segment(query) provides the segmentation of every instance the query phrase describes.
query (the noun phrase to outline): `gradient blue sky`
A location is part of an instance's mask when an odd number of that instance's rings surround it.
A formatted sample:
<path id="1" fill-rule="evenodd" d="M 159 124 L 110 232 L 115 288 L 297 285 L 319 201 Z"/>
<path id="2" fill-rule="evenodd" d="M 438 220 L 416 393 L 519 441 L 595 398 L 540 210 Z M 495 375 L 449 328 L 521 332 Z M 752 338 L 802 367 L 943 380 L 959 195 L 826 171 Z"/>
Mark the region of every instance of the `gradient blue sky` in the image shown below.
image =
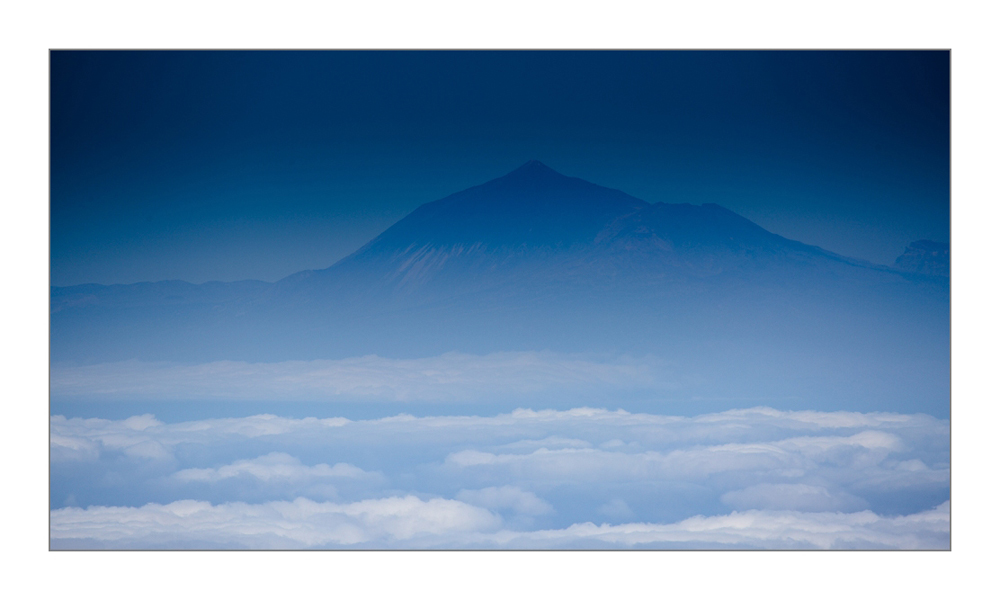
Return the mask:
<path id="1" fill-rule="evenodd" d="M 943 52 L 338 52 L 53 52 L 51 58 L 51 280 L 54 285 L 181 279 L 194 282 L 253 278 L 273 281 L 298 270 L 328 267 L 421 204 L 504 174 L 533 157 L 561 172 L 625 191 L 650 202 L 717 202 L 782 235 L 874 262 L 891 263 L 909 242 L 923 238 L 949 240 L 949 54 Z"/>

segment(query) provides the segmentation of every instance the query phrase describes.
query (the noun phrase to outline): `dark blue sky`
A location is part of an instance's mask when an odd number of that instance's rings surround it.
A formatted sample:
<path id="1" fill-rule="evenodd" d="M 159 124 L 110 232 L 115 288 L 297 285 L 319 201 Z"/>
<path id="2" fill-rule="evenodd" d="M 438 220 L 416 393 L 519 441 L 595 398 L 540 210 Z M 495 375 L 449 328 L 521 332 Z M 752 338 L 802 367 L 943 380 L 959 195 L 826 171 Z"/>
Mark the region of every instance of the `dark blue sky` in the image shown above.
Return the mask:
<path id="1" fill-rule="evenodd" d="M 53 285 L 182 279 L 195 282 L 254 278 L 272 281 L 301 269 L 328 267 L 421 204 L 501 175 L 535 157 L 560 172 L 622 190 L 649 202 L 718 202 L 781 235 L 875 262 L 891 263 L 909 242 L 920 238 L 949 241 L 949 55 L 939 52 L 53 52 L 51 62 L 51 260 Z"/>

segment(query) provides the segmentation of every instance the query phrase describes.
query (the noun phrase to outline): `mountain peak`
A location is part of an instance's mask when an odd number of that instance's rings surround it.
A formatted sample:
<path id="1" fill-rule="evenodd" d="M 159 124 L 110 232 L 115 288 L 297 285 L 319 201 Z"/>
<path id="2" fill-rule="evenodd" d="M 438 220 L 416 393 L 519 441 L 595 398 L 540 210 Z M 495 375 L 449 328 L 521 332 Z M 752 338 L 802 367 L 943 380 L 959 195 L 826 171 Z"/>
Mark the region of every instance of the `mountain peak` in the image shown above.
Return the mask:
<path id="1" fill-rule="evenodd" d="M 555 171 L 540 161 L 536 159 L 531 159 L 516 169 L 515 168 L 515 172 L 525 170 L 542 170 L 555 172 Z"/>
<path id="2" fill-rule="evenodd" d="M 516 169 L 499 178 L 503 180 L 528 181 L 543 179 L 562 178 L 568 179 L 570 178 L 554 170 L 538 160 L 533 159 L 528 161 Z"/>
<path id="3" fill-rule="evenodd" d="M 649 204 L 619 191 L 560 174 L 537 160 L 530 160 L 518 168 L 500 177 L 419 207 L 357 252 L 357 256 L 375 255 L 401 256 L 411 249 L 436 248 L 449 252 L 456 248 L 559 248 L 592 243 L 599 231 L 612 221 Z"/>

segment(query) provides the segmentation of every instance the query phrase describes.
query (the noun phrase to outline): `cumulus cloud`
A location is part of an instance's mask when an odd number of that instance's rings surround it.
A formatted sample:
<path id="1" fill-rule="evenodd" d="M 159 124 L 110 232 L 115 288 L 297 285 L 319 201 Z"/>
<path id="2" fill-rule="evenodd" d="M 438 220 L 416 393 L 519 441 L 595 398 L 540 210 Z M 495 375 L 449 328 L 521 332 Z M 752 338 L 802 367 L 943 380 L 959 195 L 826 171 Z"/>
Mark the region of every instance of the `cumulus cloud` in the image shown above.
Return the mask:
<path id="1" fill-rule="evenodd" d="M 93 544 L 125 545 L 197 543 L 208 529 L 168 540 L 179 501 L 197 502 L 207 526 L 230 517 L 252 529 L 296 502 L 322 505 L 303 527 L 325 531 L 316 538 L 286 538 L 267 528 L 266 539 L 227 537 L 227 543 L 238 545 L 409 544 L 415 537 L 397 536 L 384 519 L 364 529 L 371 518 L 348 507 L 376 506 L 390 498 L 414 498 L 401 505 L 447 507 L 463 514 L 490 515 L 489 526 L 449 530 L 433 544 L 543 547 L 547 544 L 745 544 L 756 547 L 823 547 L 934 544 L 941 521 L 935 508 L 950 497 L 949 422 L 924 415 L 825 413 L 760 408 L 686 417 L 579 408 L 568 410 L 518 410 L 494 416 L 397 416 L 372 420 L 285 418 L 269 415 L 165 424 L 149 414 L 118 420 L 51 417 L 51 503 L 61 529 L 53 528 L 53 539 L 92 539 Z M 125 520 L 142 516 L 141 524 L 113 539 L 85 535 L 89 522 L 104 510 Z M 739 518 L 762 528 L 791 523 L 788 536 L 737 538 Z M 837 536 L 802 537 L 817 523 L 840 523 Z M 344 537 L 331 532 L 360 527 L 367 533 Z M 919 515 L 931 520 L 894 521 L 898 515 Z M 911 526 L 921 530 L 908 542 L 902 531 Z M 710 525 L 714 538 L 696 528 Z"/>
<path id="2" fill-rule="evenodd" d="M 66 436 L 53 432 L 50 436 L 51 461 L 61 462 L 78 460 L 83 461 L 98 460 L 100 451 L 100 441 L 80 436 Z"/>
<path id="3" fill-rule="evenodd" d="M 887 449 L 900 447 L 901 443 L 894 435 L 869 431 L 850 436 L 799 437 L 765 443 L 737 443 L 701 446 L 664 452 L 654 451 L 634 452 L 587 448 L 539 448 L 531 452 L 499 454 L 470 449 L 448 454 L 444 463 L 458 467 L 501 470 L 520 476 L 555 481 L 599 481 L 669 479 L 701 480 L 720 473 L 735 472 L 745 476 L 749 473 L 765 473 L 781 478 L 794 478 L 823 466 L 876 466 L 888 456 Z"/>
<path id="4" fill-rule="evenodd" d="M 347 504 L 314 501 L 302 498 L 289 502 L 272 502 L 254 505 L 238 502 L 215 505 L 203 501 L 185 500 L 164 505 L 152 503 L 139 507 L 111 507 L 65 508 L 52 512 L 50 535 L 55 547 L 120 547 L 303 548 L 330 545 L 356 546 L 377 541 L 386 546 L 429 536 L 437 540 L 465 532 L 488 531 L 499 527 L 500 519 L 489 511 L 457 501 L 438 498 L 423 500 L 413 496 L 364 500 Z"/>
<path id="5" fill-rule="evenodd" d="M 584 408 L 565 410 L 540 410 L 519 409 L 495 416 L 447 416 L 415 417 L 405 414 L 379 419 L 354 421 L 343 418 L 315 418 L 293 419 L 264 414 L 239 418 L 226 418 L 164 424 L 150 414 L 119 420 L 67 418 L 57 415 L 50 417 L 50 430 L 54 444 L 57 437 L 68 449 L 83 441 L 99 442 L 105 448 L 123 448 L 150 439 L 169 446 L 186 443 L 217 444 L 233 440 L 266 439 L 273 442 L 291 439 L 326 444 L 341 438 L 381 446 L 403 443 L 435 442 L 440 444 L 473 443 L 478 447 L 520 452 L 547 449 L 626 448 L 636 452 L 647 449 L 691 449 L 712 446 L 737 452 L 764 453 L 790 449 L 820 457 L 832 448 L 852 448 L 874 450 L 918 450 L 911 440 L 919 440 L 928 453 L 935 454 L 948 447 L 948 422 L 925 415 L 831 413 L 830 425 L 818 426 L 811 411 L 780 411 L 764 408 L 737 410 L 694 417 L 679 417 Z"/>
<path id="6" fill-rule="evenodd" d="M 754 510 L 710 517 L 696 516 L 673 524 L 633 523 L 617 525 L 586 523 L 573 525 L 564 529 L 529 532 L 501 532 L 493 537 L 501 545 L 511 547 L 634 547 L 638 546 L 683 547 L 735 547 L 789 549 L 878 548 L 915 549 L 946 549 L 950 547 L 950 504 L 945 502 L 931 510 L 901 517 L 885 517 L 866 511 L 852 513 L 776 511 Z"/>
<path id="7" fill-rule="evenodd" d="M 288 482 L 324 479 L 361 478 L 372 475 L 356 467 L 345 463 L 338 463 L 333 466 L 323 463 L 312 466 L 303 465 L 300 460 L 285 453 L 274 452 L 254 459 L 234 461 L 236 462 L 216 468 L 194 468 L 184 469 L 174 473 L 173 477 L 180 481 L 214 482 L 239 477 L 249 477 L 267 482 L 276 481 Z"/>
<path id="8" fill-rule="evenodd" d="M 638 389 L 667 390 L 673 387 L 667 366 L 660 359 L 620 357 L 610 360 L 545 352 L 503 352 L 483 356 L 454 353 L 419 359 L 391 359 L 373 355 L 336 360 L 290 361 L 274 363 L 254 363 L 223 361 L 193 365 L 158 362 L 129 361 L 91 365 L 54 365 L 51 374 L 51 392 L 54 398 L 90 398 L 138 400 L 260 400 L 377 399 L 396 401 L 440 400 L 465 400 L 514 394 L 521 395 L 556 391 L 580 394 L 599 389 L 625 391 Z"/>
<path id="9" fill-rule="evenodd" d="M 868 511 L 850 513 L 753 510 L 709 517 L 697 516 L 674 523 L 628 523 L 619 525 L 578 523 L 559 530 L 515 531 L 500 528 L 502 522 L 494 513 L 459 501 L 436 498 L 428 500 L 405 496 L 342 504 L 304 500 L 260 504 L 230 503 L 219 505 L 189 500 L 164 505 L 150 504 L 137 508 L 115 507 L 64 508 L 52 512 L 51 539 L 55 548 L 142 547 L 275 548 L 363 547 L 376 543 L 381 547 L 409 547 L 550 548 L 667 547 L 850 548 L 948 549 L 951 511 L 947 502 L 929 511 L 901 517 L 883 517 Z"/>

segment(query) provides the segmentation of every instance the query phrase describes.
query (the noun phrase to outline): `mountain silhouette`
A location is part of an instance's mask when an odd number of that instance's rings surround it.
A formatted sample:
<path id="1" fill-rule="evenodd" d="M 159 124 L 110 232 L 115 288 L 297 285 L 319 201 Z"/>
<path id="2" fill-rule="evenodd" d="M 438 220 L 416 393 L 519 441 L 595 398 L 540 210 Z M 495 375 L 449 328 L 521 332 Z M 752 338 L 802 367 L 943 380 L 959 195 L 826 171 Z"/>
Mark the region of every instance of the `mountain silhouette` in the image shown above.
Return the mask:
<path id="1" fill-rule="evenodd" d="M 52 360 L 90 363 L 131 359 L 185 361 L 236 360 L 261 361 L 302 360 L 375 354 L 392 357 L 419 357 L 454 351 L 476 353 L 523 350 L 662 356 L 694 383 L 690 395 L 818 395 L 947 398 L 949 345 L 949 283 L 937 273 L 875 265 L 778 236 L 718 204 L 649 203 L 621 192 L 558 173 L 537 161 L 530 161 L 507 175 L 421 206 L 355 252 L 326 269 L 299 272 L 277 282 L 207 283 L 162 282 L 119 286 L 86 285 L 51 289 Z"/>
<path id="2" fill-rule="evenodd" d="M 716 204 L 651 204 L 621 192 L 562 175 L 534 160 L 500 178 L 419 207 L 350 256 L 327 269 L 294 274 L 276 285 L 276 291 L 324 302 L 333 288 L 343 290 L 346 282 L 364 282 L 355 291 L 414 297 L 442 297 L 479 289 L 528 282 L 545 287 L 554 282 L 588 288 L 627 284 L 642 284 L 657 280 L 739 274 L 742 269 L 833 261 L 849 265 L 873 267 L 862 261 L 850 259 L 776 235 Z"/>
<path id="3" fill-rule="evenodd" d="M 950 275 L 950 245 L 946 243 L 935 242 L 930 240 L 919 240 L 908 245 L 904 253 L 895 260 L 895 266 L 902 270 L 927 275 L 946 277 Z"/>

